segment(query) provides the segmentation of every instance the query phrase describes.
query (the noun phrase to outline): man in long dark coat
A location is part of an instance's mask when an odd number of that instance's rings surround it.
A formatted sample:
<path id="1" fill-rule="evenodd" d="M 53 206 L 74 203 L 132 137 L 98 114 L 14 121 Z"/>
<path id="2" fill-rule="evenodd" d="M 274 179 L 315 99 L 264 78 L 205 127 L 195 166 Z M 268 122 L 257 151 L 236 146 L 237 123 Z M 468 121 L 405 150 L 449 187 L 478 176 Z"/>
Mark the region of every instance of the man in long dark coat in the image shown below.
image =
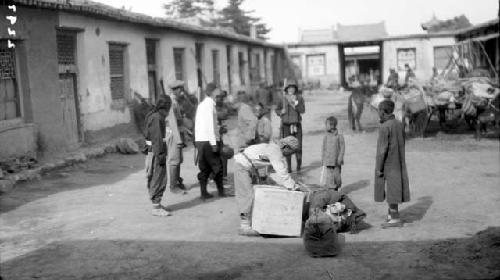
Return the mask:
<path id="1" fill-rule="evenodd" d="M 167 183 L 167 170 L 166 165 L 168 152 L 165 140 L 166 124 L 165 119 L 169 113 L 172 102 L 170 96 L 162 95 L 158 100 L 154 109 L 146 118 L 146 129 L 145 127 L 146 142 L 149 147 L 149 153 L 148 158 L 152 159 L 146 164 L 147 174 L 147 186 L 152 204 L 153 208 L 151 213 L 156 216 L 171 216 L 170 212 L 166 210 L 161 206 L 161 202 Z"/>
<path id="2" fill-rule="evenodd" d="M 374 198 L 376 202 L 382 202 L 385 200 L 389 206 L 388 220 L 381 226 L 384 228 L 389 227 L 402 226 L 398 210 L 398 204 L 410 201 L 409 183 L 405 160 L 405 150 L 404 125 L 394 117 L 394 103 L 390 100 L 384 100 L 379 105 L 379 113 L 381 125 L 379 129 L 379 136 L 377 144 L 377 152 L 376 157 Z"/>

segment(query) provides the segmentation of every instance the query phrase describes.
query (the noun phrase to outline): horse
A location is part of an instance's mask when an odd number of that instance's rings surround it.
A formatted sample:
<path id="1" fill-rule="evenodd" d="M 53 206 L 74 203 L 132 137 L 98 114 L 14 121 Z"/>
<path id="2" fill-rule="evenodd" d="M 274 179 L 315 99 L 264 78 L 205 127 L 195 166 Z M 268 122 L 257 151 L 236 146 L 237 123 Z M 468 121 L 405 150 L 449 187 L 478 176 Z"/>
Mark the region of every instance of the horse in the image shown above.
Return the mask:
<path id="1" fill-rule="evenodd" d="M 362 87 L 354 89 L 348 99 L 348 117 L 349 123 L 353 131 L 356 131 L 356 124 L 358 131 L 362 131 L 362 127 L 360 123 L 361 116 L 362 114 L 366 96 Z"/>

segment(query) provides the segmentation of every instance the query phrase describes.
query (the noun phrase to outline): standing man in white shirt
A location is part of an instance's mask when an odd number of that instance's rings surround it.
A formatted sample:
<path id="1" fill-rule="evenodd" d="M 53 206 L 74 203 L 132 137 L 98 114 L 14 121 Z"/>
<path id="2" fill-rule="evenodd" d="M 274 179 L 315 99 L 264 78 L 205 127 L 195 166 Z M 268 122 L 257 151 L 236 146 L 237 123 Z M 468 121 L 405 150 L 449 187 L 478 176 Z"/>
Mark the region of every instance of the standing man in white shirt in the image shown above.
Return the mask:
<path id="1" fill-rule="evenodd" d="M 211 173 L 213 173 L 219 196 L 225 197 L 223 185 L 223 172 L 222 159 L 220 153 L 220 137 L 217 124 L 216 105 L 214 98 L 218 94 L 219 90 L 214 83 L 208 83 L 205 92 L 205 97 L 203 100 L 198 106 L 195 119 L 195 143 L 197 151 L 197 163 L 200 171 L 198 174 L 198 178 L 200 186 L 202 200 L 214 197 L 207 192 L 207 184 Z"/>

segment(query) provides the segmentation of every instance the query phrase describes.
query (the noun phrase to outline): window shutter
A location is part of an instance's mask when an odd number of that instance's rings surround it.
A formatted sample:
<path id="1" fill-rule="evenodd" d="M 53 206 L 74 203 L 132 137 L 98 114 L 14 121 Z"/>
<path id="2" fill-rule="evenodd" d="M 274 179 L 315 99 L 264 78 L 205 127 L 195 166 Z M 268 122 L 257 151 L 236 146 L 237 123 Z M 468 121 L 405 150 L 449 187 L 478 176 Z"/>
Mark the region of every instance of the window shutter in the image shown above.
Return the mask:
<path id="1" fill-rule="evenodd" d="M 119 99 L 124 97 L 124 52 L 125 46 L 118 44 L 109 44 L 109 53 L 110 75 L 110 83 L 112 99 Z"/>
<path id="2" fill-rule="evenodd" d="M 70 34 L 66 33 L 58 32 L 57 37 L 57 49 L 58 63 L 61 65 L 76 65 L 75 52 L 76 46 L 76 42 L 74 34 Z"/>

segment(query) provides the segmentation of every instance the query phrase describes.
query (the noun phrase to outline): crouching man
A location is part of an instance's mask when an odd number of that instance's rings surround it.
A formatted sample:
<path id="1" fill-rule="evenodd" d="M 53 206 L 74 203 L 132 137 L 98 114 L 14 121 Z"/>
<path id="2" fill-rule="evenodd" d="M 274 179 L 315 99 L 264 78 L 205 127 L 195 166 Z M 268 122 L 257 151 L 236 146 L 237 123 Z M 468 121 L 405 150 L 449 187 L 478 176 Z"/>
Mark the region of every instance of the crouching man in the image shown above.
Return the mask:
<path id="1" fill-rule="evenodd" d="M 276 173 L 275 180 L 277 184 L 291 190 L 297 189 L 299 187 L 289 174 L 285 157 L 294 154 L 299 148 L 299 141 L 292 135 L 274 142 L 252 145 L 246 148 L 241 152 L 235 155 L 234 178 L 235 194 L 240 213 L 240 227 L 239 234 L 249 236 L 258 235 L 258 233 L 251 228 L 251 214 L 254 195 L 252 178 L 258 177 L 257 166 L 267 163 L 272 166 Z"/>

